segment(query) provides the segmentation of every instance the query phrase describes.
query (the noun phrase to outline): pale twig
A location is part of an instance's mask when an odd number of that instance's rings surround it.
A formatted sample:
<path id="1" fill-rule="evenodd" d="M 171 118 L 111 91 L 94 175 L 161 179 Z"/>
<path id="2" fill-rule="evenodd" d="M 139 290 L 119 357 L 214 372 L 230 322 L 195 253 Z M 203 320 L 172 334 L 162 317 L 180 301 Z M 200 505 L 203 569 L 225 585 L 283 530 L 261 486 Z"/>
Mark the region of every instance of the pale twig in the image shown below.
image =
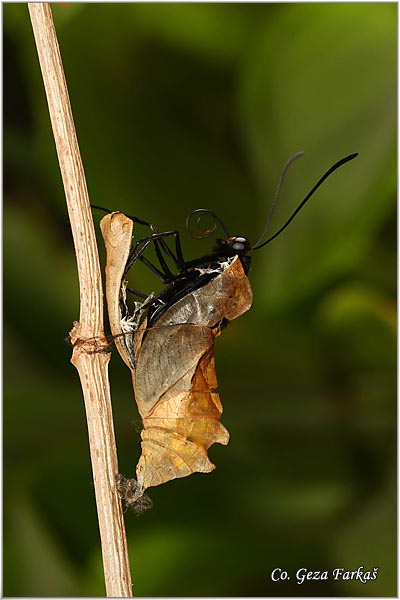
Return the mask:
<path id="1" fill-rule="evenodd" d="M 80 155 L 62 62 L 49 3 L 29 3 L 29 10 L 39 58 L 68 209 L 76 255 L 80 288 L 80 316 L 71 333 L 74 348 L 71 361 L 78 371 L 82 386 L 85 404 L 102 551 L 107 597 L 132 597 L 132 588 L 123 515 L 116 485 L 118 467 L 107 369 L 110 356 L 107 352 L 87 351 L 90 340 L 104 341 L 103 320 L 103 299 L 100 268 L 95 234 L 82 162 Z"/>

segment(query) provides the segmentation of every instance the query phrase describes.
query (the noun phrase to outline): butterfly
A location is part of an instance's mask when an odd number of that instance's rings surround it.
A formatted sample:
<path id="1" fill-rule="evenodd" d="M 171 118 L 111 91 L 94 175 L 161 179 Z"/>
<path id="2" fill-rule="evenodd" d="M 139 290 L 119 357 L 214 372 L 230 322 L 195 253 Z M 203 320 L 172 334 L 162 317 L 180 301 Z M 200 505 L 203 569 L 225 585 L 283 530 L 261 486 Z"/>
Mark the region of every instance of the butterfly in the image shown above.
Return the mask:
<path id="1" fill-rule="evenodd" d="M 253 251 L 260 249 L 280 235 L 327 177 L 341 166 L 358 155 L 352 154 L 335 163 L 318 181 L 286 222 L 272 237 L 266 238 L 280 188 L 289 165 L 303 154 L 299 152 L 287 162 L 282 172 L 268 220 L 260 238 L 253 246 L 247 237 L 231 235 L 221 220 L 209 209 L 197 209 L 188 216 L 186 223 L 188 231 L 194 218 L 201 234 L 194 237 L 210 237 L 220 225 L 226 237 L 218 239 L 213 251 L 197 259 L 185 261 L 178 231 L 161 232 L 152 224 L 136 217 L 94 206 L 107 212 L 100 225 L 106 248 L 106 294 L 110 327 L 119 353 L 131 372 L 136 402 L 143 424 L 141 435 L 141 454 L 136 470 L 136 480 L 118 479 L 124 482 L 119 490 L 127 505 L 142 511 L 152 503 L 144 492 L 149 488 L 196 472 L 207 473 L 216 468 L 208 456 L 208 449 L 213 443 L 228 444 L 230 435 L 220 421 L 223 409 L 217 387 L 214 353 L 215 340 L 220 334 L 225 323 L 239 317 L 251 308 L 253 296 L 248 276 Z M 146 294 L 130 288 L 126 280 L 127 274 L 140 261 L 164 283 L 161 293 Z M 137 223 L 149 228 L 149 235 L 135 240 L 134 230 Z M 201 230 L 201 218 L 212 216 L 214 223 L 208 230 Z M 151 261 L 145 253 L 149 246 L 153 247 L 157 262 Z M 137 297 L 131 309 L 127 299 L 128 295 Z M 169 243 L 172 239 L 174 250 Z"/>

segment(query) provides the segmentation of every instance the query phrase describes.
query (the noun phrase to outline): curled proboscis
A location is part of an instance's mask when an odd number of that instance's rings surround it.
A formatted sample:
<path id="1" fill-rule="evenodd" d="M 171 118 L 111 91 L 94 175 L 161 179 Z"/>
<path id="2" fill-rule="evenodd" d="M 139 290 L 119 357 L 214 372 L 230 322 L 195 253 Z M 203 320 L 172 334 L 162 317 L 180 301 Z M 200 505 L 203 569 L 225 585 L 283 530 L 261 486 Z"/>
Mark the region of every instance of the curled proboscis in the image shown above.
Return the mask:
<path id="1" fill-rule="evenodd" d="M 224 231 L 227 238 L 231 237 L 230 236 L 229 232 L 224 224 L 218 216 L 214 213 L 208 209 L 204 209 L 200 208 L 195 210 L 189 214 L 186 220 L 186 229 L 190 236 L 195 239 L 203 239 L 208 238 L 213 235 L 216 231 L 219 224 Z M 210 216 L 213 220 L 211 227 L 205 228 L 202 227 L 201 222 L 205 216 Z M 193 220 L 198 233 L 193 232 L 191 228 L 193 223 Z"/>

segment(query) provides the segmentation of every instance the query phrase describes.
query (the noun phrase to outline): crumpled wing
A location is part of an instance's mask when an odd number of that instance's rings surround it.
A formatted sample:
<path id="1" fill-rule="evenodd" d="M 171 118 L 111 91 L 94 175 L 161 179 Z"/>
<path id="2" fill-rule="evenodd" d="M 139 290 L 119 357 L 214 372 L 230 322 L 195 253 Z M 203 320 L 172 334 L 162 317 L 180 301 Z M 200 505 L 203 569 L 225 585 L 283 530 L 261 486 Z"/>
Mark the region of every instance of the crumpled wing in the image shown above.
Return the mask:
<path id="1" fill-rule="evenodd" d="M 137 481 L 145 488 L 158 485 L 172 479 L 189 475 L 194 472 L 211 472 L 215 467 L 208 457 L 207 449 L 214 443 L 228 444 L 229 434 L 219 421 L 223 409 L 216 389 L 217 385 L 214 360 L 214 339 L 218 332 L 205 326 L 181 324 L 152 329 L 148 332 L 138 357 L 137 368 L 133 375 L 136 400 L 143 420 L 144 429 L 142 433 L 142 453 L 137 468 Z"/>
<path id="2" fill-rule="evenodd" d="M 228 444 L 230 434 L 219 421 L 223 408 L 217 390 L 217 380 L 215 371 L 214 348 L 215 337 L 220 333 L 219 323 L 224 318 L 234 319 L 252 306 L 252 290 L 239 259 L 235 259 L 214 278 L 204 286 L 192 292 L 177 302 L 146 332 L 146 323 L 135 335 L 135 355 L 137 359 L 137 367 L 133 374 L 136 401 L 143 420 L 142 443 L 142 453 L 137 468 L 137 480 L 145 488 L 161 484 L 172 479 L 189 475 L 194 472 L 211 472 L 215 467 L 208 457 L 207 450 L 214 443 Z"/>

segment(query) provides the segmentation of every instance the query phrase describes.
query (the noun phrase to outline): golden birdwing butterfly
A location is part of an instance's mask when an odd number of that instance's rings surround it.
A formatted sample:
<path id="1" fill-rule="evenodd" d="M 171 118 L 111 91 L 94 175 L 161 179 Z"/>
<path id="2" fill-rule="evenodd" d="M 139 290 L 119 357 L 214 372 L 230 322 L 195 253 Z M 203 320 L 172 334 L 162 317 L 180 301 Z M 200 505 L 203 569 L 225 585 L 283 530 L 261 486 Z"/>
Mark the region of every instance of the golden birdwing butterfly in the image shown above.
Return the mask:
<path id="1" fill-rule="evenodd" d="M 209 213 L 216 223 L 202 238 L 215 231 L 217 221 L 225 231 L 227 238 L 217 240 L 217 246 L 211 254 L 189 262 L 184 261 L 180 245 L 179 234 L 175 231 L 159 233 L 153 225 L 135 217 L 129 217 L 120 212 L 108 212 L 100 224 L 106 248 L 106 294 L 110 326 L 118 352 L 131 371 L 136 402 L 143 424 L 141 435 L 141 454 L 136 469 L 136 480 L 117 476 L 120 493 L 127 505 L 140 512 L 151 506 L 151 501 L 144 492 L 147 488 L 198 472 L 207 473 L 215 468 L 208 456 L 208 449 L 214 443 L 228 444 L 229 434 L 219 420 L 223 410 L 217 388 L 214 354 L 214 345 L 224 321 L 235 319 L 251 308 L 253 296 L 247 275 L 251 260 L 249 253 L 266 245 L 282 232 L 323 182 L 339 167 L 357 156 L 352 154 L 335 163 L 318 181 L 281 228 L 272 236 L 265 240 L 281 185 L 289 165 L 304 153 L 298 153 L 287 162 L 282 172 L 268 219 L 260 239 L 252 246 L 247 238 L 230 236 L 225 226 L 211 210 L 199 209 L 189 215 L 186 226 L 193 215 L 202 216 Z M 163 280 L 167 287 L 159 294 L 146 296 L 137 292 L 143 299 L 130 315 L 125 296 L 129 290 L 124 276 L 136 261 L 140 260 Z M 150 227 L 152 234 L 132 245 L 135 222 Z M 145 257 L 143 251 L 152 242 L 160 265 L 158 269 Z M 162 253 L 174 261 L 179 273 L 173 276 Z M 171 250 L 165 240 L 170 236 L 175 237 L 175 255 Z"/>

